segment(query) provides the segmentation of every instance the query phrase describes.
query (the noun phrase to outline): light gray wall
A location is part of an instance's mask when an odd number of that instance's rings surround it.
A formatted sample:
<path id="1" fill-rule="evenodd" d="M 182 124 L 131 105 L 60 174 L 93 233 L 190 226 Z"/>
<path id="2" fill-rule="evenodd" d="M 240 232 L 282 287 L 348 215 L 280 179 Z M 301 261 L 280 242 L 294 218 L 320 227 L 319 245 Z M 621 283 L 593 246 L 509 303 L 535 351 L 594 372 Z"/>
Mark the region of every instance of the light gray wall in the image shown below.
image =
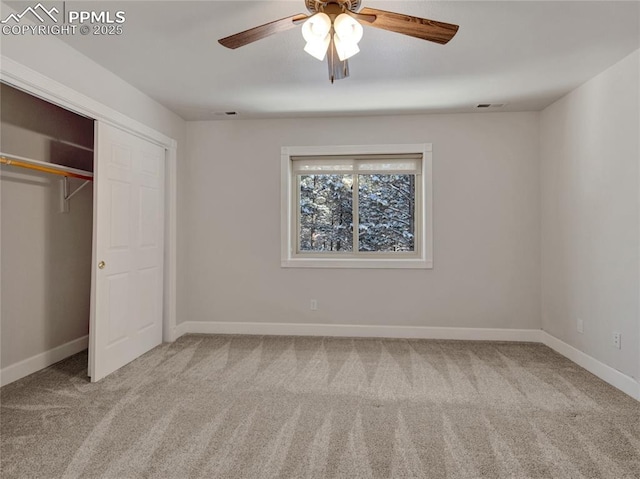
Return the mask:
<path id="1" fill-rule="evenodd" d="M 542 277 L 542 326 L 544 330 L 584 352 L 630 376 L 638 377 L 640 341 L 638 320 L 639 316 L 639 166 L 640 97 L 639 86 L 640 53 L 637 51 L 545 109 L 541 114 L 540 157 L 541 161 Z M 613 348 L 612 337 L 614 331 L 622 332 L 622 349 Z M 577 333 L 577 318 L 584 320 L 584 334 Z"/>
<path id="2" fill-rule="evenodd" d="M 197 321 L 241 321 L 473 327 L 482 328 L 540 328 L 540 270 L 538 130 L 538 113 L 500 113 L 316 119 L 189 122 L 187 128 L 189 188 L 181 191 L 181 201 L 188 207 L 188 236 L 186 242 L 188 316 L 182 318 Z M 280 147 L 296 145 L 419 143 L 433 143 L 434 227 L 434 270 L 280 269 Z M 309 311 L 310 298 L 318 299 L 318 311 Z"/>
<path id="3" fill-rule="evenodd" d="M 0 170 L 0 224 L 2 252 L 0 271 L 1 281 L 1 348 L 0 367 L 6 367 L 88 334 L 89 317 L 92 227 L 92 185 L 88 185 L 72 199 L 69 214 L 60 213 L 61 177 L 33 172 L 3 165 Z M 44 161 L 61 163 L 74 158 L 76 167 L 92 168 L 92 153 L 60 144 L 54 138 L 70 141 L 91 148 L 93 144 L 93 122 L 2 85 L 0 89 L 0 148 L 2 152 Z M 78 188 L 82 180 L 71 180 L 72 188 Z"/>

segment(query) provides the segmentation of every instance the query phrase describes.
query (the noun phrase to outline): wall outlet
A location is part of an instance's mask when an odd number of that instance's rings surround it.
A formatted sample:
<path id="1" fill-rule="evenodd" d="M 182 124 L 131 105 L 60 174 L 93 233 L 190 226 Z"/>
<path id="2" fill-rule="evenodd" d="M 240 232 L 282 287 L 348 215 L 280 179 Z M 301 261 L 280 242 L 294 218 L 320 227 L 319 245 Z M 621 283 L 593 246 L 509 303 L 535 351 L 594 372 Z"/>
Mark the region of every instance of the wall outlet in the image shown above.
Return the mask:
<path id="1" fill-rule="evenodd" d="M 584 322 L 583 320 L 578 318 L 577 321 L 577 329 L 578 333 L 584 333 Z"/>
<path id="2" fill-rule="evenodd" d="M 310 310 L 315 311 L 318 309 L 317 299 L 311 299 L 310 304 Z"/>
<path id="3" fill-rule="evenodd" d="M 617 349 L 621 349 L 621 333 L 618 332 L 614 332 L 613 335 L 613 344 Z"/>

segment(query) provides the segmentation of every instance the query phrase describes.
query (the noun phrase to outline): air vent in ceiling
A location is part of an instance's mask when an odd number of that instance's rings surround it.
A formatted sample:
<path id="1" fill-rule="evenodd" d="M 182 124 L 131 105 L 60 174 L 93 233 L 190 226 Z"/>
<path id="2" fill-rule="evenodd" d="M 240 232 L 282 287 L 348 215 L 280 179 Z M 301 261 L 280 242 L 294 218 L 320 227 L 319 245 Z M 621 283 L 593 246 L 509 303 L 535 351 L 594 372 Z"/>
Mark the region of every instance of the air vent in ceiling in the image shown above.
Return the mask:
<path id="1" fill-rule="evenodd" d="M 236 111 L 217 111 L 213 113 L 217 116 L 238 116 L 238 112 Z"/>
<path id="2" fill-rule="evenodd" d="M 480 103 L 482 104 L 477 104 L 476 108 L 501 108 L 505 106 L 505 103 Z"/>

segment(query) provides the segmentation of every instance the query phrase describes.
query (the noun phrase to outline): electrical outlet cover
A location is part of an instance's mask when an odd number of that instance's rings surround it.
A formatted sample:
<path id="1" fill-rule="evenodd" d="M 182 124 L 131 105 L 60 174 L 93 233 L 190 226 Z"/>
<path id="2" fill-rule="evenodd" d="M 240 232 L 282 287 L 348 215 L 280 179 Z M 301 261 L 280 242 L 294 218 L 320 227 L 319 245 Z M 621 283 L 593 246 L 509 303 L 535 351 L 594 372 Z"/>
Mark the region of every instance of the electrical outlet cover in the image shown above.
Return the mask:
<path id="1" fill-rule="evenodd" d="M 618 349 L 621 349 L 621 333 L 617 332 L 614 332 L 613 335 L 613 342 L 614 346 Z"/>

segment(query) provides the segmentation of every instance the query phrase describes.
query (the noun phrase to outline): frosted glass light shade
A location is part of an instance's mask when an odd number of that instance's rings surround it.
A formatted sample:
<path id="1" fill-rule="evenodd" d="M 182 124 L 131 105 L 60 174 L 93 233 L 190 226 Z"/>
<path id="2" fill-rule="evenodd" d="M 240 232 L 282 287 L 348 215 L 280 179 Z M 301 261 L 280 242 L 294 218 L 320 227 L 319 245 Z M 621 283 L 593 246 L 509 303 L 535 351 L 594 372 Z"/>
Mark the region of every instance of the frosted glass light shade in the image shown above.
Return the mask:
<path id="1" fill-rule="evenodd" d="M 331 27 L 331 19 L 326 13 L 317 13 L 305 21 L 302 27 L 302 33 L 303 37 L 307 43 L 312 43 L 316 41 L 324 41 L 325 37 L 329 34 Z"/>
<path id="2" fill-rule="evenodd" d="M 335 32 L 339 37 L 341 41 L 350 43 L 351 44 L 356 44 L 363 38 L 363 27 L 357 20 L 350 16 L 343 13 L 336 17 L 333 24 Z"/>
<path id="3" fill-rule="evenodd" d="M 334 35 L 334 42 L 340 61 L 344 61 L 350 58 L 359 52 L 360 50 L 357 43 L 353 43 L 348 41 L 343 41 L 336 32 Z"/>
<path id="4" fill-rule="evenodd" d="M 327 51 L 330 43 L 330 35 L 327 34 L 324 40 L 320 41 L 307 42 L 304 51 L 321 61 L 324 60 Z"/>
<path id="5" fill-rule="evenodd" d="M 325 13 L 317 13 L 304 22 L 302 29 L 302 33 L 303 37 L 307 43 L 304 50 L 311 55 L 321 61 L 324 59 L 330 43 L 331 18 Z"/>

